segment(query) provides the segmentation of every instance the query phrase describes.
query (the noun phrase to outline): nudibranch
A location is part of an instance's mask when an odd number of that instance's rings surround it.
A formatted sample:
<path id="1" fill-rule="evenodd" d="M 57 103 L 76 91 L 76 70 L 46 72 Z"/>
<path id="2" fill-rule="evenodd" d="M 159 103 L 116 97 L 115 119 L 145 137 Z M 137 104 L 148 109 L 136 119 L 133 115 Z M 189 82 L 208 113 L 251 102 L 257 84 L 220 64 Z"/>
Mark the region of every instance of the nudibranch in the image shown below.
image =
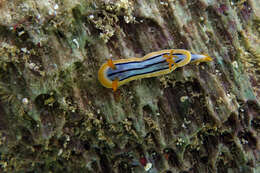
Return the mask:
<path id="1" fill-rule="evenodd" d="M 133 58 L 114 60 L 109 60 L 101 66 L 98 72 L 98 78 L 100 82 L 103 86 L 107 88 L 111 88 L 115 91 L 122 85 L 133 80 L 138 79 L 153 77 L 169 73 L 175 70 L 176 68 L 184 66 L 190 63 L 197 63 L 211 61 L 213 60 L 207 55 L 201 54 L 193 54 L 186 50 L 180 49 L 170 49 L 168 50 L 163 50 L 155 52 L 150 53 L 141 58 Z"/>

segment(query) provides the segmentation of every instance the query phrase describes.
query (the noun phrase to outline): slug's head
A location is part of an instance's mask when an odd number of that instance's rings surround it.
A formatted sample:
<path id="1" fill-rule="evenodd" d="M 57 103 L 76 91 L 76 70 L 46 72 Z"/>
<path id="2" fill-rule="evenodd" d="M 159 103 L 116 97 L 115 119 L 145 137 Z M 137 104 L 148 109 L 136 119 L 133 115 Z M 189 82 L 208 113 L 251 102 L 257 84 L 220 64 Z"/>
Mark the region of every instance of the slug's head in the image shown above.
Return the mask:
<path id="1" fill-rule="evenodd" d="M 116 70 L 117 68 L 113 61 L 111 60 L 113 59 L 109 59 L 108 61 L 101 66 L 98 72 L 98 78 L 100 82 L 104 87 L 108 88 L 112 88 L 114 92 L 116 91 L 119 86 L 118 85 L 118 79 L 116 76 L 114 80 L 110 80 L 107 75 L 107 71 L 110 70 Z"/>

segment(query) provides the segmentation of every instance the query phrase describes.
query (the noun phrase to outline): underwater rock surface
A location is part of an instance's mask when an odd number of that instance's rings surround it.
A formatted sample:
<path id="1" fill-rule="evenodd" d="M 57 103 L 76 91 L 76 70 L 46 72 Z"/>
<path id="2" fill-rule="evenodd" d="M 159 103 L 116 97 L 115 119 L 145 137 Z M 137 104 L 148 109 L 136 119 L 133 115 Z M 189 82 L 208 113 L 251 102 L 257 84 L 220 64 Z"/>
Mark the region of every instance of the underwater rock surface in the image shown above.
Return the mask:
<path id="1" fill-rule="evenodd" d="M 88 0 L 40 1 L 24 0 L 13 1 L 1 0 L 0 5 L 0 154 L 0 172 L 109 172 L 113 173 L 138 172 L 164 173 L 177 172 L 235 172 L 260 172 L 259 140 L 260 132 L 260 77 L 260 0 L 200 0 L 188 1 L 184 0 L 144 1 L 122 0 Z M 133 81 L 119 88 L 118 92 L 114 93 L 100 84 L 97 77 L 98 68 L 110 58 L 117 59 L 143 56 L 151 52 L 172 48 L 189 50 L 195 53 L 206 53 L 213 58 L 213 62 L 190 65 L 177 69 L 169 75 Z"/>

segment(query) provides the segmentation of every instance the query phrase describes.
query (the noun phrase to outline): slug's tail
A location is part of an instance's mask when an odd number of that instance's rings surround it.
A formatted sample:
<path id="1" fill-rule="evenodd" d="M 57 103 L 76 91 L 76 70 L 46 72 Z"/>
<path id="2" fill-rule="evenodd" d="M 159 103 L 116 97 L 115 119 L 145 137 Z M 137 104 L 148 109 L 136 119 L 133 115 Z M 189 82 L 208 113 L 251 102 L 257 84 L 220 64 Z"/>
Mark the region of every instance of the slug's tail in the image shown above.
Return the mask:
<path id="1" fill-rule="evenodd" d="M 201 54 L 203 55 L 199 55 L 195 58 L 197 59 L 192 60 L 192 62 L 190 63 L 198 65 L 199 64 L 202 62 L 209 62 L 213 60 L 210 56 L 206 54 Z"/>
<path id="2" fill-rule="evenodd" d="M 206 57 L 204 59 L 203 57 L 203 62 L 209 62 L 214 60 L 208 55 L 206 54 L 202 54 Z"/>

